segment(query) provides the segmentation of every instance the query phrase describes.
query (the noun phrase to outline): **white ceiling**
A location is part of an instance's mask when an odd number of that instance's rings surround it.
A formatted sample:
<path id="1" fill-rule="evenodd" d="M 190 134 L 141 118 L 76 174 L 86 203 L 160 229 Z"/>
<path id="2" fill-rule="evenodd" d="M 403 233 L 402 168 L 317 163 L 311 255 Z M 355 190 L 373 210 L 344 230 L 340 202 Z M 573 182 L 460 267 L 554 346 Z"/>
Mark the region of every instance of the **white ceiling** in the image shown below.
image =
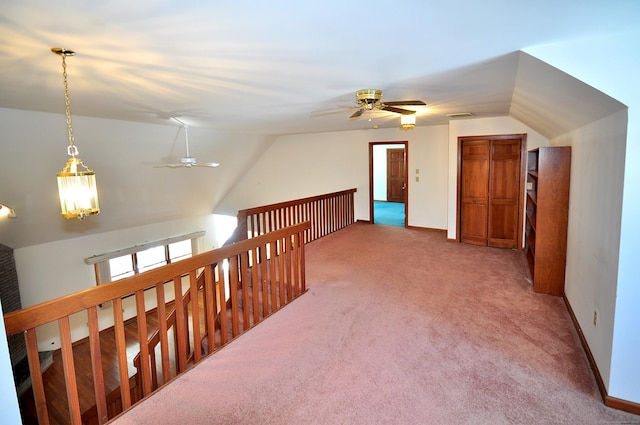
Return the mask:
<path id="1" fill-rule="evenodd" d="M 353 109 L 339 110 L 355 106 L 354 91 L 363 88 L 382 88 L 386 100 L 422 99 L 430 106 L 418 110 L 418 125 L 446 122 L 447 113 L 472 112 L 480 116 L 509 114 L 517 62 L 508 66 L 490 61 L 526 47 L 563 40 L 637 27 L 636 1 L 538 1 L 534 2 L 494 1 L 405 1 L 400 4 L 387 1 L 326 1 L 317 3 L 282 1 L 135 1 L 119 0 L 92 2 L 73 0 L 46 2 L 39 0 L 4 0 L 0 14 L 0 67 L 2 71 L 0 107 L 63 113 L 60 58 L 49 51 L 50 47 L 67 47 L 78 54 L 67 61 L 73 114 L 145 122 L 165 123 L 170 116 L 179 116 L 192 125 L 211 126 L 224 130 L 246 130 L 271 134 L 320 132 L 362 128 L 361 120 L 347 120 Z M 385 113 L 380 126 L 396 126 L 399 120 L 396 115 Z"/>
<path id="2" fill-rule="evenodd" d="M 197 139 L 198 126 L 222 133 L 239 132 L 263 136 L 400 126 L 398 114 L 375 112 L 370 123 L 366 114 L 357 119 L 348 119 L 355 110 L 355 91 L 366 87 L 384 90 L 383 100 L 421 99 L 428 105 L 417 109 L 418 125 L 446 124 L 450 113 L 471 112 L 477 117 L 512 115 L 547 137 L 554 137 L 623 108 L 619 102 L 519 51 L 533 46 L 637 29 L 640 4 L 637 0 L 543 0 L 527 2 L 508 0 L 462 1 L 407 0 L 403 2 L 334 0 L 314 3 L 285 1 L 198 1 L 140 0 L 82 1 L 3 0 L 0 10 L 0 108 L 64 114 L 61 60 L 49 48 L 64 47 L 76 51 L 76 56 L 67 59 L 72 115 L 176 126 L 170 117 L 178 117 L 191 126 Z M 102 155 L 91 152 L 91 165 L 105 181 L 111 172 L 119 179 L 118 170 L 137 167 L 166 157 L 181 138 L 178 134 L 164 145 L 89 146 L 78 143 L 82 150 L 102 149 Z M 6 133 L 0 144 L 0 202 L 29 206 L 39 194 L 13 183 L 20 170 L 14 157 L 16 151 Z M 231 161 L 244 152 L 233 137 L 216 139 L 216 150 Z M 148 200 L 149 209 L 138 214 L 157 214 L 158 220 L 172 217 L 164 200 Z M 114 149 L 145 149 L 145 155 L 121 152 L 118 157 L 117 169 L 113 169 Z M 15 247 L 39 242 L 36 236 L 27 241 L 9 240 Z M 218 188 L 230 189 L 233 180 L 217 182 Z M 82 120 L 76 118 L 73 130 L 84 131 Z M 118 181 L 118 190 L 127 192 L 126 182 Z M 257 155 L 262 144 L 256 140 L 253 155 Z M 60 158 L 55 158 L 53 170 L 61 168 Z"/>

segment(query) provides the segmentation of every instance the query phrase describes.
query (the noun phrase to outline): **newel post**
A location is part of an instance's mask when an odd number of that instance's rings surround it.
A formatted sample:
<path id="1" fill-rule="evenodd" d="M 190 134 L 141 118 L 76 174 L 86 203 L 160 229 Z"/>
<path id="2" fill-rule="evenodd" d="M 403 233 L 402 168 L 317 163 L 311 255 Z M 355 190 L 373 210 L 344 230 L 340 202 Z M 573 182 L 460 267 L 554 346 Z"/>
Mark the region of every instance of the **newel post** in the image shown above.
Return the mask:
<path id="1" fill-rule="evenodd" d="M 239 241 L 248 239 L 247 215 L 246 211 L 239 211 L 237 215 L 237 227 L 234 233 L 234 241 Z"/>

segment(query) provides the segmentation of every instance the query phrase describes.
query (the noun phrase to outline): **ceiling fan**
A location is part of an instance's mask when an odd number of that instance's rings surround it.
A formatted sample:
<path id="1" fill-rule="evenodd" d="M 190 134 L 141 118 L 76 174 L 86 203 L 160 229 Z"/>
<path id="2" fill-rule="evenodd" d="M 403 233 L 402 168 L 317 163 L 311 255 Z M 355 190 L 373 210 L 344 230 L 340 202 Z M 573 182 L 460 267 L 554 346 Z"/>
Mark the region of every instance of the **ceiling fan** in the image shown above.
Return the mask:
<path id="1" fill-rule="evenodd" d="M 356 98 L 357 102 L 360 107 L 357 111 L 350 116 L 350 118 L 356 118 L 360 116 L 365 112 L 375 109 L 406 115 L 416 114 L 416 111 L 408 109 L 399 108 L 396 106 L 426 106 L 425 102 L 419 100 L 395 101 L 382 102 L 381 100 L 383 92 L 378 89 L 364 89 L 356 91 Z"/>
<path id="2" fill-rule="evenodd" d="M 166 167 L 170 168 L 189 167 L 217 167 L 221 164 L 214 162 L 202 163 L 198 163 L 195 157 L 190 156 L 189 150 L 188 127 L 185 123 L 174 117 L 170 117 L 179 123 L 184 130 L 185 134 L 185 139 L 186 155 L 179 159 L 179 162 L 173 163 L 168 163 L 160 165 L 156 165 L 155 167 Z"/>

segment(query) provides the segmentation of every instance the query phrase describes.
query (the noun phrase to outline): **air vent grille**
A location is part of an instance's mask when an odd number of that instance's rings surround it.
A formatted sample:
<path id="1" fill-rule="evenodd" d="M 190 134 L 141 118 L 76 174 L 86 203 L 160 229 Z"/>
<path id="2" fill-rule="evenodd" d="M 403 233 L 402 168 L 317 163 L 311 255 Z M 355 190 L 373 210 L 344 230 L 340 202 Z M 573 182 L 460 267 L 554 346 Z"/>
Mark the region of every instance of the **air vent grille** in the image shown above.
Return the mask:
<path id="1" fill-rule="evenodd" d="M 462 113 L 457 113 L 447 114 L 446 116 L 450 118 L 456 118 L 469 117 L 474 116 L 474 114 L 469 112 L 460 112 Z"/>

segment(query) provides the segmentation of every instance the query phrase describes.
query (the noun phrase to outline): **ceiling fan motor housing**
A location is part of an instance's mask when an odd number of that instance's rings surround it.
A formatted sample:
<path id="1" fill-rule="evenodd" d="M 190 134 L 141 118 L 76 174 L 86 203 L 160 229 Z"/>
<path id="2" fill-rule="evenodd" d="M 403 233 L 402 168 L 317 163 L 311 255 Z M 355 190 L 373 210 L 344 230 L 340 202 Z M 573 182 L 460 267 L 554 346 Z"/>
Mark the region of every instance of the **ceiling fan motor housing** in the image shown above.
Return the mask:
<path id="1" fill-rule="evenodd" d="M 372 109 L 376 106 L 381 105 L 382 91 L 377 89 L 364 89 L 356 91 L 356 98 L 358 103 L 367 109 Z"/>
<path id="2" fill-rule="evenodd" d="M 180 159 L 180 163 L 187 166 L 191 166 L 195 164 L 196 164 L 196 158 L 194 157 L 183 157 Z"/>

